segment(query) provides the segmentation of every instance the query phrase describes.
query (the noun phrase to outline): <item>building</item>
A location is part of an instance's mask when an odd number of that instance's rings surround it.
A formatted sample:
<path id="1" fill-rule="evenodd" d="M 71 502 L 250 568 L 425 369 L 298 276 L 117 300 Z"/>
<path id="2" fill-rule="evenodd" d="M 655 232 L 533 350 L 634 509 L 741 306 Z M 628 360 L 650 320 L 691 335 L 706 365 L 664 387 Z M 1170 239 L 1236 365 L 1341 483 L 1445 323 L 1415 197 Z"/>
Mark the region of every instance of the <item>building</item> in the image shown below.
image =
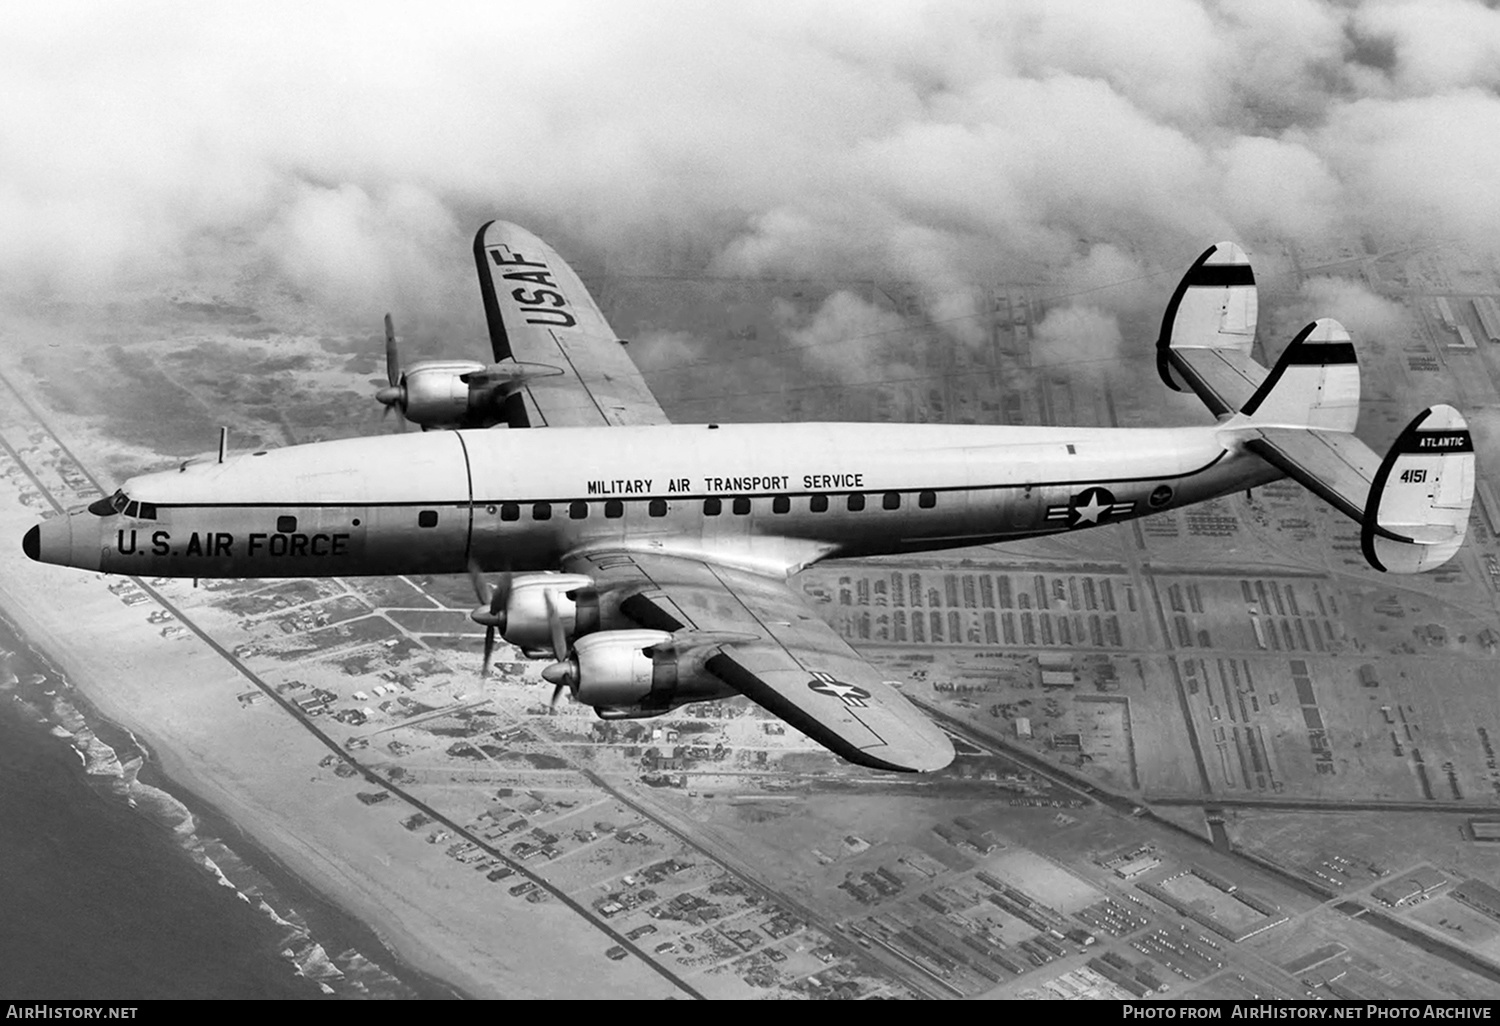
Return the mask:
<path id="1" fill-rule="evenodd" d="M 1032 736 L 1031 720 L 1027 717 L 1018 717 L 1015 722 L 1016 735 L 1020 739 L 1030 739 Z"/>
<path id="2" fill-rule="evenodd" d="M 1358 672 L 1360 684 L 1364 687 L 1378 687 L 1380 682 L 1377 675 L 1375 669 L 1372 664 L 1364 664 L 1359 667 Z"/>
<path id="3" fill-rule="evenodd" d="M 1468 821 L 1469 829 L 1473 840 L 1481 842 L 1500 842 L 1500 820 L 1475 818 Z"/>
<path id="4" fill-rule="evenodd" d="M 1399 907 L 1412 903 L 1425 897 L 1446 883 L 1446 879 L 1441 873 L 1429 868 L 1422 868 L 1395 881 L 1373 888 L 1372 895 L 1390 907 Z"/>
<path id="5" fill-rule="evenodd" d="M 1447 348 L 1467 349 L 1471 350 L 1477 348 L 1477 344 L 1472 332 L 1466 324 L 1460 324 L 1456 327 L 1459 338 L 1457 342 L 1449 343 Z"/>
<path id="6" fill-rule="evenodd" d="M 1041 674 L 1041 684 L 1044 689 L 1070 689 L 1076 686 L 1076 679 L 1072 669 L 1062 670 L 1042 669 Z"/>
<path id="7" fill-rule="evenodd" d="M 1487 523 L 1492 533 L 1500 537 L 1500 503 L 1496 499 L 1494 493 L 1486 481 L 1481 480 L 1476 482 L 1476 491 Z"/>
<path id="8" fill-rule="evenodd" d="M 1492 918 L 1500 920 L 1500 890 L 1478 879 L 1469 879 L 1456 886 L 1451 892 L 1451 896 L 1478 911 Z"/>
<path id="9" fill-rule="evenodd" d="M 1438 297 L 1435 304 L 1438 315 L 1445 327 L 1452 331 L 1456 326 L 1456 319 L 1452 310 L 1451 305 L 1446 297 Z"/>
<path id="10" fill-rule="evenodd" d="M 1161 864 L 1161 860 L 1150 854 L 1146 854 L 1123 863 L 1114 868 L 1115 873 L 1121 880 L 1129 880 L 1151 870 Z"/>
<path id="11" fill-rule="evenodd" d="M 1474 309 L 1483 330 L 1489 341 L 1493 343 L 1500 343 L 1500 306 L 1497 306 L 1495 299 L 1490 297 L 1481 297 L 1472 301 Z"/>

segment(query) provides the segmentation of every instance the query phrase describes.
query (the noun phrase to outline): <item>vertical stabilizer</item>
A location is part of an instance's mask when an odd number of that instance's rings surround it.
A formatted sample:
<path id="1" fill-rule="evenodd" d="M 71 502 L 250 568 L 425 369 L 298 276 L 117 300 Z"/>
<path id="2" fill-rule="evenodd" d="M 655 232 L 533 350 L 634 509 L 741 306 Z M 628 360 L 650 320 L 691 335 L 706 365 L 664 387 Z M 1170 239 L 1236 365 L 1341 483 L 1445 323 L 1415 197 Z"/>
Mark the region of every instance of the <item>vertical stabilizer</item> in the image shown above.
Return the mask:
<path id="1" fill-rule="evenodd" d="M 1157 363 L 1160 376 L 1169 387 L 1182 392 L 1194 384 L 1185 380 L 1172 359 L 1173 351 L 1204 349 L 1232 353 L 1248 360 L 1254 342 L 1258 311 L 1257 292 L 1249 259 L 1244 250 L 1232 242 L 1220 242 L 1206 250 L 1191 266 L 1179 283 L 1165 311 L 1158 341 Z"/>
<path id="2" fill-rule="evenodd" d="M 1362 546 L 1368 562 L 1378 569 L 1399 573 L 1417 573 L 1443 564 L 1459 550 L 1465 537 L 1475 484 L 1475 455 L 1471 436 L 1463 417 L 1451 406 L 1439 405 L 1422 412 L 1403 431 L 1385 457 L 1372 482 L 1362 521 Z"/>
<path id="3" fill-rule="evenodd" d="M 1346 330 L 1338 321 L 1324 317 L 1306 326 L 1288 345 L 1273 368 L 1242 408 L 1242 412 L 1258 424 L 1308 427 L 1322 430 L 1352 432 L 1359 420 L 1360 374 L 1354 347 Z"/>

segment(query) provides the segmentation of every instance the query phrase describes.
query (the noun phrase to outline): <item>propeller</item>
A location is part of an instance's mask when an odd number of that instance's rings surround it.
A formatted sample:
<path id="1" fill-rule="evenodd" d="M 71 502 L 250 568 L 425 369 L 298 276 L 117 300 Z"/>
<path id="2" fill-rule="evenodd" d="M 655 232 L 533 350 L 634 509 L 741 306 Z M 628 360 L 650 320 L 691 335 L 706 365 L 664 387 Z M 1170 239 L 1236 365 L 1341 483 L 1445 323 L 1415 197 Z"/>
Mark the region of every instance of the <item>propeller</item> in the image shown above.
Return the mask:
<path id="1" fill-rule="evenodd" d="M 542 673 L 543 680 L 555 685 L 549 706 L 554 711 L 564 690 L 572 690 L 576 696 L 579 678 L 577 659 L 568 652 L 567 638 L 556 608 L 553 591 L 544 591 L 544 602 L 552 638 L 554 654 L 558 660 L 544 669 Z"/>
<path id="2" fill-rule="evenodd" d="M 486 629 L 481 679 L 487 677 L 494 648 L 496 634 L 505 628 L 507 602 L 510 590 L 512 575 L 508 572 L 500 574 L 496 585 L 492 585 L 486 581 L 477 563 L 471 561 L 468 566 L 468 572 L 480 604 L 471 611 L 469 618 Z"/>
<path id="3" fill-rule="evenodd" d="M 393 408 L 397 408 L 402 412 L 401 429 L 405 431 L 405 421 L 404 412 L 407 400 L 407 394 L 400 364 L 398 349 L 391 315 L 387 313 L 384 318 L 386 349 L 386 363 L 388 386 L 377 390 L 376 397 L 386 408 L 382 417 L 389 415 Z"/>

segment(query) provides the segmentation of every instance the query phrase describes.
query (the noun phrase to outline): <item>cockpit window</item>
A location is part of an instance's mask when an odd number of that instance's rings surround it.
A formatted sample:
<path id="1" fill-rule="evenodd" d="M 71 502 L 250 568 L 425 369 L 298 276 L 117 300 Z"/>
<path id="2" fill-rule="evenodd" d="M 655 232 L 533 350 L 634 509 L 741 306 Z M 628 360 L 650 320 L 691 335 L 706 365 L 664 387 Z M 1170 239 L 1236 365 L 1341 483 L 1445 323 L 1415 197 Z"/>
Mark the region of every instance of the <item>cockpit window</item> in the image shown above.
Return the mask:
<path id="1" fill-rule="evenodd" d="M 89 512 L 97 516 L 106 516 L 125 511 L 129 501 L 122 490 L 117 490 L 113 495 L 97 500 L 88 507 Z"/>
<path id="2" fill-rule="evenodd" d="M 117 490 L 114 494 L 97 500 L 88 506 L 88 512 L 101 517 L 121 514 L 133 518 L 152 520 L 156 519 L 156 507 L 154 503 L 132 501 L 122 490 Z"/>

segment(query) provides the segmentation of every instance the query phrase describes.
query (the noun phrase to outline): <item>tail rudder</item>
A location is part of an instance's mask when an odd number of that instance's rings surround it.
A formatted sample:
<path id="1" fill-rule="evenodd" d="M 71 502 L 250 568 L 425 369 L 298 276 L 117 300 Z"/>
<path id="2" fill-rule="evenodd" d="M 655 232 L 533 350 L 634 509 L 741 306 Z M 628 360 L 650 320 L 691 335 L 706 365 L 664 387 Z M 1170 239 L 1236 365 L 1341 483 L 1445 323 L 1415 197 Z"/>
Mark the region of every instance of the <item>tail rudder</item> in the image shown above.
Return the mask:
<path id="1" fill-rule="evenodd" d="M 1471 435 L 1463 417 L 1452 406 L 1438 405 L 1421 412 L 1403 431 L 1384 458 L 1371 484 L 1362 522 L 1362 548 L 1367 561 L 1377 569 L 1399 573 L 1414 573 L 1434 568 L 1454 556 L 1464 542 L 1475 487 L 1476 461 Z"/>
<path id="2" fill-rule="evenodd" d="M 1221 242 L 1208 248 L 1191 266 L 1179 283 L 1165 311 L 1157 345 L 1157 367 L 1163 382 L 1175 390 L 1200 389 L 1182 373 L 1185 369 L 1173 360 L 1173 353 L 1188 350 L 1212 350 L 1237 353 L 1248 359 L 1255 337 L 1258 309 L 1257 291 L 1248 255 L 1233 242 Z"/>
<path id="3" fill-rule="evenodd" d="M 1325 318 L 1309 324 L 1293 338 L 1269 373 L 1240 410 L 1257 424 L 1305 427 L 1331 431 L 1352 432 L 1359 420 L 1360 374 L 1354 347 L 1346 330 L 1337 320 Z"/>

